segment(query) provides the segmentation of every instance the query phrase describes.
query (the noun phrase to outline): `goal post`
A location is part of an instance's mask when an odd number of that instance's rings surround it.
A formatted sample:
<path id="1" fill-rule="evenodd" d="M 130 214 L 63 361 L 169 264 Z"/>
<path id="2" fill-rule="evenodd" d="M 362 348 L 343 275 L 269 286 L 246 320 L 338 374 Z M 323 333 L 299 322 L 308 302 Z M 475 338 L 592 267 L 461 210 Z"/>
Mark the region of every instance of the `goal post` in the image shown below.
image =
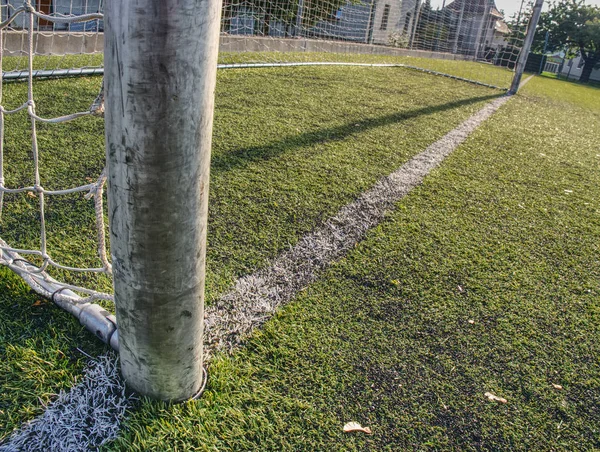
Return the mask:
<path id="1" fill-rule="evenodd" d="M 544 0 L 536 0 L 532 10 L 532 14 L 527 27 L 527 30 L 523 45 L 519 55 L 513 79 L 508 94 L 513 95 L 518 92 L 522 77 L 534 38 L 536 29 L 540 18 Z"/>
<path id="2" fill-rule="evenodd" d="M 110 0 L 105 4 L 105 115 L 110 233 L 116 312 L 119 329 L 119 350 L 123 377 L 131 388 L 144 395 L 163 400 L 180 401 L 193 397 L 203 385 L 202 352 L 204 315 L 203 310 L 209 171 L 221 4 L 221 0 Z"/>

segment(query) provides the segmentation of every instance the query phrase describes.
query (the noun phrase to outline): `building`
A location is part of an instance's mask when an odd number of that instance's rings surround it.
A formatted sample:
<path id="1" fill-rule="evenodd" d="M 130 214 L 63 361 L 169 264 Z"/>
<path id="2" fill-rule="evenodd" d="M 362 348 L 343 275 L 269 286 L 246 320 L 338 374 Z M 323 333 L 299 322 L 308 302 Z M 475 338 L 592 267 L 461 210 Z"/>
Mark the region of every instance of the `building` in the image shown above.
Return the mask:
<path id="1" fill-rule="evenodd" d="M 444 8 L 450 25 L 449 41 L 451 45 L 450 52 L 472 56 L 476 59 L 488 59 L 490 52 L 497 52 L 508 45 L 507 38 L 510 32 L 502 14 L 498 10 L 493 0 L 455 0 Z"/>
<path id="2" fill-rule="evenodd" d="M 39 12 L 49 15 L 54 14 L 59 14 L 68 16 L 95 13 L 102 11 L 103 4 L 103 0 L 35 0 L 31 2 Z M 35 25 L 38 30 L 42 31 L 46 30 L 95 31 L 103 29 L 103 21 L 97 20 L 71 24 L 58 24 L 34 17 Z M 23 6 L 23 0 L 0 0 L 1 17 L 2 21 L 12 17 L 16 9 Z M 28 20 L 26 14 L 20 14 L 11 24 L 12 29 L 24 29 Z"/>
<path id="3" fill-rule="evenodd" d="M 574 58 L 565 61 L 559 75 L 564 76 L 570 80 L 579 80 L 583 71 L 584 62 L 580 55 Z M 593 69 L 592 73 L 590 77 L 590 81 L 600 82 L 600 68 L 596 67 L 598 68 Z"/>
<path id="4" fill-rule="evenodd" d="M 416 49 L 463 54 L 479 59 L 489 59 L 489 55 L 507 45 L 506 40 L 509 30 L 493 0 L 455 0 L 441 9 L 433 10 L 429 2 L 416 0 L 364 0 L 357 2 L 348 0 L 337 9 L 315 11 L 314 4 L 306 0 L 293 1 L 281 4 L 233 0 L 225 0 L 223 6 L 223 20 L 221 30 L 225 34 L 288 38 L 297 37 L 334 40 L 405 47 Z"/>
<path id="5" fill-rule="evenodd" d="M 300 37 L 380 44 L 389 44 L 391 36 L 397 32 L 398 23 L 401 17 L 404 2 L 400 0 L 366 0 L 356 3 L 350 1 L 336 10 L 331 11 L 328 16 L 313 23 L 306 16 L 303 4 L 305 0 L 299 0 L 298 6 L 293 5 L 286 14 L 272 15 L 265 7 L 258 8 L 249 3 L 231 3 L 226 0 L 223 10 L 223 17 L 222 32 L 234 35 L 252 35 L 278 37 Z M 278 18 L 283 15 L 294 18 L 286 22 Z"/>
<path id="6" fill-rule="evenodd" d="M 370 43 L 386 45 L 395 43 L 393 41 L 401 34 L 401 30 L 404 10 L 411 4 L 411 0 L 404 1 L 398 0 L 376 0 L 373 16 L 373 21 L 371 29 Z"/>

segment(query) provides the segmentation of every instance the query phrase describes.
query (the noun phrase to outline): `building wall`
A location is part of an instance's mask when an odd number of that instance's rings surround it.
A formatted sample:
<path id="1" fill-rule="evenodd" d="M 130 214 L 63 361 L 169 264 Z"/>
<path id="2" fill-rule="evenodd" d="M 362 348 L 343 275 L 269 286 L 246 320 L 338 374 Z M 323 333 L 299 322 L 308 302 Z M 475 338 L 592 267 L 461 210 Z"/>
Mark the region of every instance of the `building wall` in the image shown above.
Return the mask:
<path id="1" fill-rule="evenodd" d="M 1 11 L 2 9 L 2 21 L 6 20 L 14 15 L 14 10 L 24 5 L 22 0 L 6 0 L 2 2 Z M 10 27 L 20 29 L 24 28 L 28 20 L 26 15 L 21 13 L 11 24 Z"/>
<path id="2" fill-rule="evenodd" d="M 415 14 L 416 0 L 402 0 L 401 3 L 401 10 L 400 15 L 396 24 L 396 30 L 403 36 L 407 39 L 409 39 L 414 26 Z"/>
<path id="3" fill-rule="evenodd" d="M 458 29 L 458 45 L 457 52 L 460 53 L 473 56 L 477 47 L 477 37 L 479 29 L 481 25 L 481 16 L 475 16 L 473 17 L 464 17 Z"/>
<path id="4" fill-rule="evenodd" d="M 62 14 L 71 14 L 78 15 L 91 13 L 95 13 L 99 11 L 101 7 L 101 0 L 54 0 L 54 12 Z"/>
<path id="5" fill-rule="evenodd" d="M 369 20 L 372 5 L 370 1 L 364 1 L 361 3 L 353 4 L 349 3 L 339 9 L 331 19 L 326 21 L 321 21 L 312 28 L 303 31 L 302 35 L 308 37 L 316 37 L 328 39 L 339 39 L 366 43 L 368 39 Z"/>
<path id="6" fill-rule="evenodd" d="M 561 73 L 565 78 L 568 74 L 569 79 L 575 80 L 579 80 L 580 77 L 583 71 L 583 67 L 581 57 L 577 57 L 570 60 L 565 61 Z M 589 80 L 591 80 L 600 82 L 600 68 L 598 68 L 593 70 Z M 577 67 L 580 65 L 581 63 L 581 67 Z"/>
<path id="7" fill-rule="evenodd" d="M 374 13 L 372 40 L 372 44 L 389 44 L 391 35 L 399 32 L 398 25 L 401 18 L 402 8 L 402 4 L 401 0 L 377 0 Z M 387 24 L 383 24 L 384 18 L 384 13 L 387 9 L 388 12 L 387 17 Z"/>
<path id="8" fill-rule="evenodd" d="M 399 32 L 398 27 L 401 22 L 402 0 L 364 0 L 360 3 L 353 3 L 349 2 L 333 13 L 329 19 L 320 21 L 311 27 L 302 26 L 300 31 L 295 30 L 295 26 L 288 27 L 288 35 L 294 35 L 303 37 L 329 39 L 378 44 L 389 44 L 391 34 Z M 234 10 L 229 21 L 229 27 L 224 31 L 232 35 L 254 35 L 259 34 L 257 28 L 261 24 L 262 13 L 250 7 L 237 6 Z M 286 37 L 286 28 L 284 23 L 270 25 L 269 36 Z M 386 4 L 389 9 L 386 26 L 382 29 L 382 25 Z M 414 0 L 406 0 L 412 4 L 414 9 Z M 370 33 L 370 24 L 372 24 L 372 30 Z"/>

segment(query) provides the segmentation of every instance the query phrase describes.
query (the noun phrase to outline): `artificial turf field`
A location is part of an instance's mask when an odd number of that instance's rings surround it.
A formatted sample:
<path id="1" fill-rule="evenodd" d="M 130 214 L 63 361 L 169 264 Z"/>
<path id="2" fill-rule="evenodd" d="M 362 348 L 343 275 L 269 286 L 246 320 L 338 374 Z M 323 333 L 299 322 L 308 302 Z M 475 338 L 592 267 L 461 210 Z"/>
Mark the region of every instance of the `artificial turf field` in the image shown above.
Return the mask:
<path id="1" fill-rule="evenodd" d="M 143 400 L 132 409 L 120 436 L 107 450 L 588 450 L 600 447 L 599 289 L 598 241 L 600 233 L 599 189 L 600 90 L 537 77 L 488 121 L 345 258 L 334 265 L 232 356 L 218 356 L 211 362 L 208 390 L 200 401 L 173 406 Z M 461 122 L 500 92 L 402 69 L 340 68 L 278 68 L 219 73 L 215 124 L 208 265 L 208 303 L 228 288 L 236 278 L 260 267 L 374 183 Z M 73 385 L 86 359 L 75 347 L 95 356 L 105 350 L 74 321 L 48 303 L 40 303 L 14 276 L 0 268 L 0 355 L 0 418 L 4 436 L 39 412 L 58 390 Z M 48 185 L 97 175 L 102 166 L 101 120 L 91 120 L 65 133 L 54 127 L 45 139 Z M 54 241 L 56 253 L 74 261 L 92 259 L 94 245 L 74 234 L 88 222 L 82 200 L 57 201 L 53 209 L 56 231 L 68 230 Z M 99 78 L 39 82 L 38 112 L 50 115 L 73 109 L 72 92 L 80 92 L 81 100 L 94 97 Z M 14 200 L 6 205 L 0 236 L 35 243 L 35 199 Z M 16 143 L 26 144 L 26 130 L 14 131 L 13 182 L 26 179 L 28 156 Z M 372 428 L 372 436 L 342 433 L 342 426 L 352 419 Z M 487 401 L 485 391 L 508 399 L 505 405 Z M 24 86 L 5 87 L 6 104 Z M 55 170 L 58 162 L 70 162 L 67 176 Z M 64 103 L 56 102 L 56 91 L 66 94 Z"/>

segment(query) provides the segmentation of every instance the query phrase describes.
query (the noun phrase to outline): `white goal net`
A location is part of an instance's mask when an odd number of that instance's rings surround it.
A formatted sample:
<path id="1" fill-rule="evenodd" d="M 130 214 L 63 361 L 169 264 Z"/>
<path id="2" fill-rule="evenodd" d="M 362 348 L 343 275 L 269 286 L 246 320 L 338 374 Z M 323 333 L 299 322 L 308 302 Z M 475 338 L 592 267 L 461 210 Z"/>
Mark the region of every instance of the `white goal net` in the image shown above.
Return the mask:
<path id="1" fill-rule="evenodd" d="M 37 293 L 48 298 L 75 315 L 104 341 L 109 342 L 116 328 L 113 317 L 101 307 L 90 302 L 98 300 L 112 301 L 112 296 L 80 285 L 59 282 L 50 275 L 49 270 L 54 269 L 60 273 L 69 272 L 104 274 L 110 275 L 112 270 L 107 255 L 103 190 L 106 179 L 104 170 L 94 180 L 82 181 L 82 184 L 68 187 L 48 187 L 43 183 L 42 168 L 45 157 L 44 148 L 38 136 L 39 126 L 56 126 L 103 114 L 103 95 L 101 91 L 85 111 L 50 117 L 39 115 L 36 103 L 37 98 L 33 80 L 36 75 L 35 60 L 36 44 L 40 42 L 39 32 L 45 23 L 50 28 L 74 29 L 76 24 L 98 22 L 103 18 L 100 13 L 78 15 L 57 13 L 49 15 L 35 8 L 32 3 L 26 2 L 19 7 L 3 6 L 2 32 L 0 36 L 0 68 L 5 63 L 4 41 L 11 38 L 16 23 L 24 30 L 19 32 L 23 43 L 20 52 L 25 52 L 25 56 L 18 55 L 10 68 L 13 73 L 17 71 L 26 77 L 27 85 L 22 98 L 11 99 L 12 105 L 5 104 L 0 90 L 0 216 L 6 201 L 12 201 L 10 213 L 14 213 L 25 198 L 29 208 L 36 209 L 37 214 L 32 213 L 25 218 L 35 218 L 39 231 L 37 247 L 29 247 L 5 242 L 6 235 L 18 240 L 17 224 L 2 219 L 3 226 L 11 225 L 10 230 L 4 230 L 0 239 L 0 262 L 22 277 Z M 74 196 L 90 200 L 96 229 L 98 262 L 96 266 L 82 267 L 71 266 L 55 258 L 49 248 L 49 235 L 47 206 L 50 198 Z M 14 118 L 23 122 L 23 114 L 29 119 L 29 147 L 19 148 L 14 146 L 14 139 L 7 143 L 5 127 Z M 8 156 L 13 163 L 19 153 L 21 162 L 30 169 L 29 176 L 22 180 L 23 175 L 12 174 L 4 167 Z M 33 245 L 26 237 L 22 241 L 26 245 Z"/>
<path id="2" fill-rule="evenodd" d="M 0 96 L 0 216 L 0 262 L 18 274 L 36 291 L 76 315 L 85 325 L 106 342 L 116 345 L 115 318 L 94 301 L 110 302 L 112 298 L 110 285 L 111 265 L 108 255 L 105 196 L 103 190 L 106 177 L 101 164 L 95 163 L 93 177 L 89 173 L 78 183 L 54 174 L 53 165 L 63 164 L 67 169 L 70 162 L 46 161 L 45 146 L 52 137 L 51 127 L 90 127 L 98 136 L 98 161 L 104 161 L 102 134 L 103 96 L 100 76 L 86 91 L 87 105 L 59 113 L 47 107 L 48 115 L 40 113 L 44 102 L 53 103 L 69 86 L 57 84 L 52 95 L 37 89 L 36 77 L 103 74 L 103 0 L 0 0 L 0 68 L 4 83 L 20 83 L 22 88 L 13 90 L 10 98 Z M 406 67 L 508 90 L 526 29 L 527 13 L 508 19 L 496 6 L 493 0 L 351 0 L 297 0 L 251 1 L 225 0 L 222 9 L 220 48 L 220 65 L 225 68 L 309 64 L 355 64 Z M 54 218 L 48 208 L 57 197 L 89 211 L 76 220 L 92 239 L 65 241 L 60 228 L 60 217 Z M 63 241 L 76 246 L 95 247 L 95 257 L 87 259 L 90 265 L 80 266 L 65 262 L 60 256 L 78 253 L 77 249 L 64 250 Z M 9 221 L 6 216 L 29 209 L 27 225 L 18 224 L 21 220 Z M 27 136 L 11 128 L 18 121 L 28 124 Z M 11 172 L 11 161 L 29 172 Z M 55 175 L 49 187 L 44 170 Z M 82 143 L 60 143 L 72 147 L 91 145 Z M 39 137 L 41 129 L 51 137 Z M 29 233 L 21 233 L 21 226 L 28 228 Z M 33 228 L 37 231 L 34 240 L 30 232 Z M 10 201 L 11 209 L 2 208 Z M 75 108 L 67 103 L 63 109 Z"/>
<path id="3" fill-rule="evenodd" d="M 14 78 L 27 78 L 29 67 L 28 57 L 31 49 L 35 57 L 32 65 L 33 77 L 101 74 L 103 57 L 103 0 L 2 0 L 0 4 L 0 20 L 3 25 L 3 80 Z M 31 23 L 27 11 L 33 11 L 33 22 Z"/>

